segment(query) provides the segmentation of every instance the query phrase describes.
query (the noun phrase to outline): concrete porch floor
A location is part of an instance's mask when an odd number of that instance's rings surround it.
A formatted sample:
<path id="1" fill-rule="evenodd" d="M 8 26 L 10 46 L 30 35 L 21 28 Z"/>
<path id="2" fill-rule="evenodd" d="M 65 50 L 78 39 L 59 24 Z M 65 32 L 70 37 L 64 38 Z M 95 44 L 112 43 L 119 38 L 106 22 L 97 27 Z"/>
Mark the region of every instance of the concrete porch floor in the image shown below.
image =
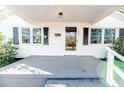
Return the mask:
<path id="1" fill-rule="evenodd" d="M 100 78 L 98 72 L 99 69 L 98 68 L 101 63 L 103 63 L 103 61 L 91 56 L 31 56 L 27 58 L 26 58 L 15 63 L 9 65 L 0 69 L 0 75 L 1 73 L 0 80 L 0 86 L 47 86 L 45 85 L 50 86 L 51 82 L 53 84 L 58 81 L 59 83 L 60 81 L 63 85 L 64 82 L 68 82 L 69 85 L 71 81 L 67 80 L 63 80 L 63 77 L 64 78 L 68 79 L 80 78 L 84 79 L 85 77 L 85 80 L 81 81 L 81 80 L 78 81 L 77 79 L 76 81 L 72 80 L 76 83 L 73 83 L 72 86 L 77 86 L 73 84 L 79 83 L 79 81 L 83 84 L 79 86 L 84 86 L 87 84 L 88 85 L 88 82 L 91 81 L 90 79 L 92 79 L 93 82 L 94 79 L 98 79 Z M 98 83 L 95 84 L 101 86 L 104 84 L 98 80 L 94 80 Z M 12 81 L 13 78 L 16 82 L 15 85 Z M 88 86 L 94 86 L 95 86 L 94 84 L 90 82 L 91 85 Z M 50 78 L 54 78 L 56 79 L 50 80 L 48 79 Z M 61 78 L 62 80 L 58 80 L 55 78 Z M 26 85 L 25 83 L 24 81 L 26 81 Z M 9 84 L 7 83 L 10 82 Z"/>

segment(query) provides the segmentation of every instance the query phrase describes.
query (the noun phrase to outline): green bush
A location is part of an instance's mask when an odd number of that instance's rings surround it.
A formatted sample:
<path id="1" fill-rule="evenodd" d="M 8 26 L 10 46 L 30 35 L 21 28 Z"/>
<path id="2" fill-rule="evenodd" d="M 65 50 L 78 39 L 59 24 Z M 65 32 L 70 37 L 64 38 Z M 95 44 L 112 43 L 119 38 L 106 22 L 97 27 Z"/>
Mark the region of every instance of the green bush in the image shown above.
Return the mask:
<path id="1" fill-rule="evenodd" d="M 15 57 L 17 54 L 17 48 L 15 48 L 12 44 L 12 40 L 10 39 L 9 41 L 5 42 L 4 43 L 4 38 L 1 32 L 0 34 L 0 67 L 2 67 L 11 63 L 14 62 Z"/>
<path id="2" fill-rule="evenodd" d="M 114 50 L 118 53 L 122 55 L 123 57 L 124 55 L 124 37 L 119 37 L 119 39 L 118 37 L 114 43 L 113 44 L 113 48 L 112 46 L 113 50 Z"/>

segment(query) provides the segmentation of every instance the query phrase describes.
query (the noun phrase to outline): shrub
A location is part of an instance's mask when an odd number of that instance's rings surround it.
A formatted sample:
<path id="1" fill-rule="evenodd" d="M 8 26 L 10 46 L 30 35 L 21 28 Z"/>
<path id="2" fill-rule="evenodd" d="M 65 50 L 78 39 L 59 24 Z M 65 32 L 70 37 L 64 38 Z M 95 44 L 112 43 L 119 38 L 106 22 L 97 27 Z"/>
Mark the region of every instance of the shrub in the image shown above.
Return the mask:
<path id="1" fill-rule="evenodd" d="M 1 32 L 0 35 L 0 48 L 3 44 L 3 36 Z"/>
<path id="2" fill-rule="evenodd" d="M 12 44 L 12 40 L 10 39 L 9 41 L 5 42 L 4 43 L 4 38 L 1 32 L 0 35 L 0 67 L 2 67 L 11 63 L 14 62 L 15 57 L 17 54 L 17 50 Z"/>
<path id="3" fill-rule="evenodd" d="M 118 37 L 114 43 L 113 42 L 113 47 L 112 48 L 117 52 L 123 56 L 124 56 L 124 37 L 119 37 L 119 39 Z"/>

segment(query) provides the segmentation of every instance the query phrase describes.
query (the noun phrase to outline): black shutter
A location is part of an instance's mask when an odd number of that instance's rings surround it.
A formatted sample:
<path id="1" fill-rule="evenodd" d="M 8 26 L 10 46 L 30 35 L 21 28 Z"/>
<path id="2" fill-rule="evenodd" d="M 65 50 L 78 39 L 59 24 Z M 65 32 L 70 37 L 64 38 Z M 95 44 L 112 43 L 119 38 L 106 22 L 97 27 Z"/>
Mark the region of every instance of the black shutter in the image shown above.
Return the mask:
<path id="1" fill-rule="evenodd" d="M 13 27 L 13 44 L 18 45 L 19 43 L 19 32 L 18 27 Z"/>
<path id="2" fill-rule="evenodd" d="M 83 45 L 88 45 L 88 40 L 89 28 L 83 28 Z"/>
<path id="3" fill-rule="evenodd" d="M 119 31 L 119 37 L 124 37 L 124 28 L 120 28 Z"/>
<path id="4" fill-rule="evenodd" d="M 43 29 L 44 37 L 44 45 L 48 45 L 49 43 L 49 28 L 48 27 L 44 27 Z"/>

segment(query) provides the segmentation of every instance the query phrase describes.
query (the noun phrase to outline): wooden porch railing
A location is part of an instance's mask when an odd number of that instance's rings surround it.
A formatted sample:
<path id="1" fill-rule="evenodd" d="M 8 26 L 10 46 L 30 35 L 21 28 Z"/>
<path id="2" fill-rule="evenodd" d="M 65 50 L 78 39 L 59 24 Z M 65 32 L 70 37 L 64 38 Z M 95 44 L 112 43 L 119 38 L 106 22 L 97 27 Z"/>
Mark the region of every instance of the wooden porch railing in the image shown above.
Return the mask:
<path id="1" fill-rule="evenodd" d="M 116 57 L 122 61 L 124 61 L 124 57 L 119 54 L 110 48 L 109 47 L 105 47 L 107 50 L 108 55 L 107 56 L 107 66 L 106 79 L 107 83 L 111 86 L 115 86 L 118 87 L 119 86 L 116 81 L 115 81 L 113 77 L 113 73 L 116 72 L 117 76 L 118 74 L 124 81 L 124 72 L 122 72 L 116 65 L 115 67 L 114 60 L 115 56 Z"/>

